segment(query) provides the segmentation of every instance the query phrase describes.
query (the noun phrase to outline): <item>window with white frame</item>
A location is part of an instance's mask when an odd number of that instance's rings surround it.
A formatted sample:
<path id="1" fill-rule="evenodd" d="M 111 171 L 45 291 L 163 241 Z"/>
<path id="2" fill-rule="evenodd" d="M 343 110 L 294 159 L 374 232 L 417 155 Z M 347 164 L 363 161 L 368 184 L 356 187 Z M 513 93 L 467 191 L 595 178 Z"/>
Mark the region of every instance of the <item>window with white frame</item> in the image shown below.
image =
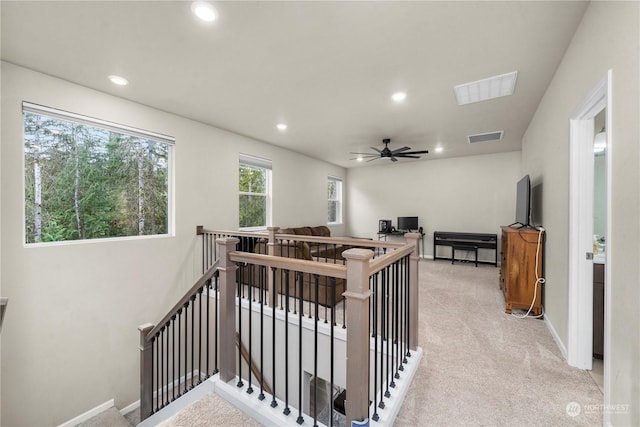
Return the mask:
<path id="1" fill-rule="evenodd" d="M 328 176 L 328 224 L 338 224 L 342 223 L 342 181 L 340 178 Z"/>
<path id="2" fill-rule="evenodd" d="M 23 102 L 24 145 L 24 172 L 25 240 L 26 244 L 46 242 L 170 234 L 170 157 L 174 139 L 167 136 L 35 104 Z"/>
<path id="3" fill-rule="evenodd" d="M 271 225 L 271 161 L 247 155 L 241 154 L 239 164 L 239 224 L 240 228 L 248 229 L 263 228 Z"/>

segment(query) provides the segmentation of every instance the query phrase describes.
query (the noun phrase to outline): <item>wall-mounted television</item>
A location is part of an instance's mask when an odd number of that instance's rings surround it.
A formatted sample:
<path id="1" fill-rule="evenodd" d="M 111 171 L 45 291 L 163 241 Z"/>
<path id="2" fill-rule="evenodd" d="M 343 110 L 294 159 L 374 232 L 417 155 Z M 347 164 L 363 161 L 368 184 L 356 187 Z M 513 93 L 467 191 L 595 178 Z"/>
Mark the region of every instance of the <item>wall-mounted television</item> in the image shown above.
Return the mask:
<path id="1" fill-rule="evenodd" d="M 410 217 L 397 217 L 397 229 L 400 231 L 410 231 L 415 230 L 417 231 L 419 227 L 418 222 L 418 216 L 414 216 Z"/>
<path id="2" fill-rule="evenodd" d="M 531 188 L 529 175 L 526 175 L 518 181 L 517 186 L 516 208 L 515 223 L 524 226 L 530 226 L 530 194 Z"/>

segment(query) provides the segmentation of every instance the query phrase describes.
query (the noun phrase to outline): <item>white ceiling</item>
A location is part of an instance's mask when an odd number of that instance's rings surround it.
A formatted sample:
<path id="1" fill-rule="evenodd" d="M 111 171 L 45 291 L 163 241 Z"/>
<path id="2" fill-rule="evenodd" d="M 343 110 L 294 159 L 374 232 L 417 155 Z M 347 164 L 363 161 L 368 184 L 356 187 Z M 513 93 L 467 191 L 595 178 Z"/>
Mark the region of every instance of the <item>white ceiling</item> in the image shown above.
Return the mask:
<path id="1" fill-rule="evenodd" d="M 1 56 L 4 60 L 144 104 L 347 167 L 363 165 L 351 159 L 350 151 L 370 151 L 369 146 L 382 147 L 382 138 L 392 138 L 391 149 L 407 145 L 417 150 L 430 149 L 429 159 L 521 150 L 521 139 L 583 15 L 587 3 L 574 1 L 452 2 L 212 2 L 221 16 L 211 25 L 196 20 L 187 1 L 36 2 L 4 0 L 1 5 Z M 519 71 L 514 95 L 464 106 L 457 106 L 453 86 L 513 71 Z M 504 130 L 504 140 L 468 145 L 466 135 Z M 109 74 L 121 74 L 131 82 L 127 87 L 115 87 L 106 79 Z M 395 104 L 390 95 L 399 89 L 408 93 L 405 103 Z M 274 127 L 281 121 L 290 126 L 284 134 Z M 441 144 L 445 151 L 438 155 L 432 150 Z M 386 159 L 364 164 L 387 163 Z"/>

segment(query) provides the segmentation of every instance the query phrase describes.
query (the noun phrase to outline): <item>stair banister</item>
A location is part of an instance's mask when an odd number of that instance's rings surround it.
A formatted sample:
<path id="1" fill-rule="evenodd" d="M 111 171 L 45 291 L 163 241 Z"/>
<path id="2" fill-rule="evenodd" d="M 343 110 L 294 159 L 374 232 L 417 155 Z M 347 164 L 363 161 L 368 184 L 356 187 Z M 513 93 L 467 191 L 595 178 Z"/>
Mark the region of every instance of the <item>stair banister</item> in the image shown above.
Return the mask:
<path id="1" fill-rule="evenodd" d="M 373 255 L 373 251 L 365 249 L 350 249 L 343 252 L 343 256 L 346 260 L 347 270 L 347 291 L 343 294 L 346 299 L 347 330 L 346 381 L 347 396 L 345 401 L 347 425 L 352 425 L 352 421 L 363 421 L 368 418 L 369 396 L 369 364 L 362 361 L 369 361 L 369 299 L 372 293 L 369 287 L 369 262 Z"/>
<path id="2" fill-rule="evenodd" d="M 218 262 L 220 298 L 218 303 L 219 305 L 219 332 L 220 342 L 225 344 L 220 346 L 219 353 L 220 379 L 225 382 L 228 382 L 234 378 L 236 373 L 235 354 L 235 347 L 229 343 L 235 343 L 236 326 L 235 315 L 236 308 L 235 303 L 236 277 L 237 265 L 229 258 L 229 254 L 234 251 L 239 240 L 236 238 L 221 238 L 216 241 L 219 257 Z"/>
<path id="3" fill-rule="evenodd" d="M 416 350 L 418 346 L 418 325 L 419 297 L 418 287 L 419 277 L 418 268 L 419 270 L 419 241 L 422 237 L 420 233 L 406 233 L 405 237 L 408 243 L 413 247 L 413 251 L 410 256 L 409 261 L 410 265 L 409 290 L 409 328 L 408 332 L 409 338 L 409 348 L 412 350 Z"/>

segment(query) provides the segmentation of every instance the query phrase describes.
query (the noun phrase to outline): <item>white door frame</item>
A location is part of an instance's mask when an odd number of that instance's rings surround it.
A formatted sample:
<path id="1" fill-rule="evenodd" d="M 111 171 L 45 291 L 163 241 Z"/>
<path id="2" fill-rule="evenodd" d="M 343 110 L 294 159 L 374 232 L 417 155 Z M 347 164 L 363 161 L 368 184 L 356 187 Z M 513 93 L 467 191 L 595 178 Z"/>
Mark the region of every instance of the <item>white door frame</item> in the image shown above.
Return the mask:
<path id="1" fill-rule="evenodd" d="M 593 270 L 592 261 L 588 260 L 586 254 L 592 252 L 593 218 L 593 195 L 594 163 L 593 144 L 595 115 L 606 108 L 606 138 L 607 142 L 606 173 L 606 214 L 607 218 L 606 233 L 605 303 L 604 338 L 604 405 L 608 405 L 610 385 L 610 358 L 611 270 L 611 217 L 612 125 L 611 87 L 612 81 L 612 71 L 608 70 L 606 74 L 574 111 L 570 118 L 570 182 L 569 205 L 569 289 L 567 362 L 572 366 L 582 369 L 592 369 Z"/>

